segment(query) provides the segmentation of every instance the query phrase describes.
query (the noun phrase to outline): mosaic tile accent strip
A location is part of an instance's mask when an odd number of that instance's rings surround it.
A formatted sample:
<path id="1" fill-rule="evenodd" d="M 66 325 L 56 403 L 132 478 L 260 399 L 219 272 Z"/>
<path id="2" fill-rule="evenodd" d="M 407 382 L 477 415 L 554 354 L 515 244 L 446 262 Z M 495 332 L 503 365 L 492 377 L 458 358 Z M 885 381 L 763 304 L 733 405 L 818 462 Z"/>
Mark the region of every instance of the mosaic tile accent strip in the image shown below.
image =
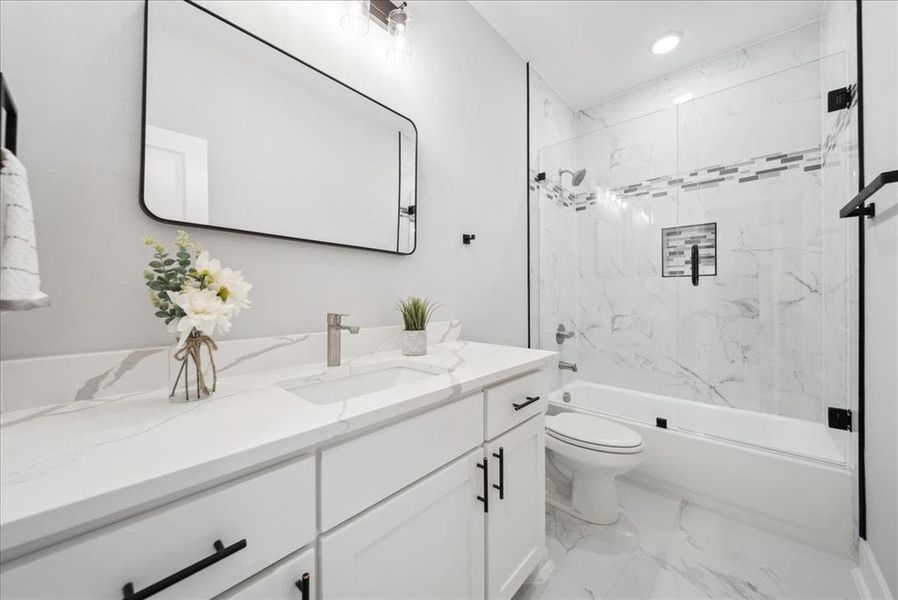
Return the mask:
<path id="1" fill-rule="evenodd" d="M 582 211 L 588 206 L 596 204 L 597 200 L 597 192 L 594 190 L 572 191 L 563 187 L 557 181 L 547 178 L 537 182 L 536 180 L 537 172 L 531 169 L 529 189 L 532 193 L 541 188 L 545 193 L 546 199 L 556 202 L 559 206 L 572 207 L 577 211 Z"/>
<path id="2" fill-rule="evenodd" d="M 717 223 L 706 223 L 704 224 L 688 225 L 662 229 L 662 277 L 691 277 L 691 257 L 693 244 L 699 246 L 699 276 L 716 276 L 717 241 L 716 239 Z"/>
<path id="3" fill-rule="evenodd" d="M 716 165 L 696 170 L 685 174 L 657 177 L 611 189 L 611 193 L 623 200 L 639 198 L 647 196 L 656 197 L 664 196 L 675 189 L 686 193 L 732 183 L 741 184 L 795 172 L 803 173 L 821 168 L 821 150 L 818 146 L 791 152 L 781 152 L 757 157 L 737 163 L 724 165 Z"/>
<path id="4" fill-rule="evenodd" d="M 675 191 L 691 192 L 725 185 L 742 184 L 793 173 L 809 173 L 825 167 L 838 166 L 838 161 L 824 161 L 820 145 L 810 148 L 789 152 L 780 152 L 756 157 L 737 163 L 711 166 L 681 174 L 653 177 L 642 181 L 613 188 L 608 191 L 620 200 L 657 198 L 666 196 Z M 576 191 L 562 186 L 559 182 L 547 177 L 539 182 L 535 180 L 537 171 L 530 169 L 530 191 L 542 189 L 547 199 L 566 207 L 572 207 L 576 210 L 582 210 L 597 203 L 597 191 Z M 833 144 L 828 139 L 826 144 Z"/>

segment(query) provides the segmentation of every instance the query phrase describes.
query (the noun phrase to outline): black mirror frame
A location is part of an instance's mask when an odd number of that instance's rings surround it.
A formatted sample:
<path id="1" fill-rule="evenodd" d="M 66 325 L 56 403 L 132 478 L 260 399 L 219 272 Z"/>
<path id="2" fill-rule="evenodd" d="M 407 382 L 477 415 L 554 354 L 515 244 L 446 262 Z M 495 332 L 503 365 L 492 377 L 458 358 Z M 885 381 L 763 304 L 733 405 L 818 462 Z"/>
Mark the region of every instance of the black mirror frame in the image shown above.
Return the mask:
<path id="1" fill-rule="evenodd" d="M 139 204 L 144 213 L 153 220 L 172 225 L 176 225 L 304 242 L 337 247 L 348 248 L 405 256 L 411 256 L 417 248 L 419 206 L 418 195 L 418 130 L 413 120 L 297 57 L 191 0 L 180 0 L 199 10 L 308 68 L 394 114 L 410 123 L 415 133 L 415 211 L 415 231 L 414 244 L 410 252 L 402 252 L 398 251 L 399 235 L 397 224 L 397 250 L 390 250 L 305 238 L 205 224 L 167 219 L 155 215 L 146 204 L 145 195 L 146 116 L 147 100 L 148 38 L 149 4 L 153 0 L 144 0 L 143 47 L 140 156 L 139 193 Z M 399 211 L 401 202 L 397 202 L 397 211 Z M 399 212 L 398 219 L 403 218 Z"/>

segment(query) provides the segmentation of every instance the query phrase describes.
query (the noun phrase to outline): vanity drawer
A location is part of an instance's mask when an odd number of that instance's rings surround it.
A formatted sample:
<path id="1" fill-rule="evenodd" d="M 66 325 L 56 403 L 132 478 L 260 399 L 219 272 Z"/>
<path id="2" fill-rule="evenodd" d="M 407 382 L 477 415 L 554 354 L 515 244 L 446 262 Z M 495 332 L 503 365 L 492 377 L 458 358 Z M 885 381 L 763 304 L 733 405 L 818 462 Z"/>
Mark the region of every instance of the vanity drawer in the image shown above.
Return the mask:
<path id="1" fill-rule="evenodd" d="M 312 600 L 316 598 L 316 588 L 315 551 L 313 546 L 299 552 L 274 565 L 214 600 Z"/>
<path id="2" fill-rule="evenodd" d="M 545 370 L 540 370 L 523 376 L 485 390 L 485 439 L 490 440 L 537 414 L 544 412 L 548 404 L 548 377 Z"/>
<path id="3" fill-rule="evenodd" d="M 325 531 L 355 515 L 477 446 L 482 442 L 483 420 L 483 395 L 478 392 L 447 405 L 400 422 L 321 452 L 321 507 L 321 530 Z"/>
<path id="4" fill-rule="evenodd" d="M 80 598 L 121 600 L 124 596 L 123 587 L 131 581 L 135 593 L 170 577 L 177 582 L 156 594 L 152 598 L 209 598 L 228 589 L 313 540 L 315 535 L 315 459 L 310 457 L 269 469 L 145 513 L 5 565 L 0 576 L 0 596 L 7 600 L 22 598 Z M 188 574 L 187 568 L 194 565 L 194 573 Z"/>

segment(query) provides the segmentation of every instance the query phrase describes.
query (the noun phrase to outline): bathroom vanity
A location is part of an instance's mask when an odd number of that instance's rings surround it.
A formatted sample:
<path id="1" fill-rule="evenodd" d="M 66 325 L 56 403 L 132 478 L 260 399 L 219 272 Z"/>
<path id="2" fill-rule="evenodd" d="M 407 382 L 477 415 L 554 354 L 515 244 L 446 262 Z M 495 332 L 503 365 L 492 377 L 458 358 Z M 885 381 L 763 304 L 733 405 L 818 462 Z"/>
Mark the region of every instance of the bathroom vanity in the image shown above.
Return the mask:
<path id="1" fill-rule="evenodd" d="M 188 404 L 171 404 L 162 390 L 106 400 L 4 414 L 0 588 L 3 598 L 271 598 L 469 597 L 509 598 L 544 557 L 544 420 L 548 391 L 547 368 L 554 353 L 465 342 L 437 344 L 428 355 L 408 359 L 395 352 L 368 355 L 331 369 L 318 365 L 223 378 L 215 398 Z"/>

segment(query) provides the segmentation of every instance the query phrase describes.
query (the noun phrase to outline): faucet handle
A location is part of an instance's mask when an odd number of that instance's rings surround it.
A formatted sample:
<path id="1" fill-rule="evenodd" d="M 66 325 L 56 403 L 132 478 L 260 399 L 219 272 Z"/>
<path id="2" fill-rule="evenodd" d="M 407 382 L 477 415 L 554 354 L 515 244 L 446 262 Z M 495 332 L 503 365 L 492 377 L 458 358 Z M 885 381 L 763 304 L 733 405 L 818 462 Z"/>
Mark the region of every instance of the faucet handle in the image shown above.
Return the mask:
<path id="1" fill-rule="evenodd" d="M 348 314 L 342 313 L 335 313 L 327 312 L 327 323 L 330 325 L 340 325 L 342 317 L 350 316 Z"/>

